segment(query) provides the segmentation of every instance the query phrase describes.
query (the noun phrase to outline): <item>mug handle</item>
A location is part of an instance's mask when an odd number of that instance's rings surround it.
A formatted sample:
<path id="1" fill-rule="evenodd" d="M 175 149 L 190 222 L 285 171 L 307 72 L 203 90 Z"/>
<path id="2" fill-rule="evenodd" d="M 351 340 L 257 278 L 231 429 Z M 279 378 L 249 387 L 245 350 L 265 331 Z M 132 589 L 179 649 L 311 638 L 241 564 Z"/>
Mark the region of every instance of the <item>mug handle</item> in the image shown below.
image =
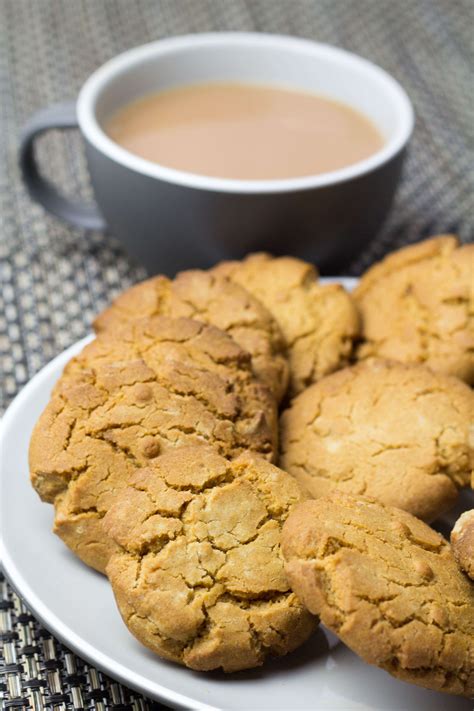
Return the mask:
<path id="1" fill-rule="evenodd" d="M 105 230 L 106 222 L 97 207 L 63 196 L 51 182 L 41 175 L 35 154 L 34 145 L 36 137 L 49 130 L 56 129 L 70 129 L 79 128 L 76 111 L 75 102 L 59 103 L 38 112 L 32 117 L 23 130 L 21 137 L 19 156 L 20 167 L 23 179 L 30 195 L 48 211 L 72 225 L 76 227 L 92 230 Z"/>

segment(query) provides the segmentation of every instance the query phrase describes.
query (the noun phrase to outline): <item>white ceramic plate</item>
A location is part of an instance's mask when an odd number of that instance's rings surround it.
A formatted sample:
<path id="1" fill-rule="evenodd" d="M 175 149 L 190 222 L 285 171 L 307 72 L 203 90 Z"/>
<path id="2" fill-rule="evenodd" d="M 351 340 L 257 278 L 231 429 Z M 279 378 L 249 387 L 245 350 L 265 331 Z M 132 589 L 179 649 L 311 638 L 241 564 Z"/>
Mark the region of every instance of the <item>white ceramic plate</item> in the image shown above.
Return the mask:
<path id="1" fill-rule="evenodd" d="M 130 635 L 120 619 L 111 590 L 105 578 L 82 564 L 52 533 L 52 507 L 42 503 L 29 484 L 27 457 L 29 438 L 35 422 L 46 405 L 52 388 L 67 361 L 80 350 L 89 339 L 84 339 L 57 357 L 30 381 L 6 412 L 0 427 L 0 471 L 1 475 L 0 520 L 0 552 L 6 574 L 35 614 L 48 629 L 79 655 L 111 676 L 148 696 L 176 707 L 199 709 L 295 710 L 299 709 L 397 711 L 467 711 L 473 707 L 469 701 L 421 689 L 396 680 L 381 670 L 366 665 L 347 649 L 321 630 L 299 650 L 285 658 L 269 662 L 261 669 L 232 675 L 196 673 L 163 661 L 146 650 Z"/>

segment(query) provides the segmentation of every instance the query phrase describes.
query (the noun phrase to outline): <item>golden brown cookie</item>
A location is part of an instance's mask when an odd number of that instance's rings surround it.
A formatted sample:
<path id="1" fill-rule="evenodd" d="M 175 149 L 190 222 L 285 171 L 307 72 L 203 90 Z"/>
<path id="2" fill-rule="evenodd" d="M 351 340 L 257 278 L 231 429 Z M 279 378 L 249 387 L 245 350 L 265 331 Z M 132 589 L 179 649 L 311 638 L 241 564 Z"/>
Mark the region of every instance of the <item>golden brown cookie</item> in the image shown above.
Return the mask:
<path id="1" fill-rule="evenodd" d="M 198 670 L 222 669 L 229 672 L 261 665 L 267 656 L 286 654 L 306 640 L 318 621 L 306 612 L 288 586 L 280 550 L 281 527 L 292 506 L 305 498 L 296 481 L 286 473 L 255 455 L 245 454 L 231 462 L 206 447 L 185 447 L 168 453 L 154 460 L 148 468 L 138 470 L 104 517 L 104 528 L 118 546 L 106 568 L 121 613 L 131 632 L 144 644 L 162 657 Z"/>
<path id="2" fill-rule="evenodd" d="M 271 389 L 278 401 L 284 396 L 288 383 L 288 367 L 282 334 L 277 324 L 265 307 L 242 287 L 219 275 L 199 270 L 181 272 L 173 281 L 163 276 L 157 276 L 136 285 L 123 293 L 103 312 L 95 319 L 94 327 L 97 332 L 113 329 L 131 319 L 155 316 L 182 317 L 194 319 L 213 325 L 228 333 L 240 346 L 251 354 L 255 373 Z"/>
<path id="3" fill-rule="evenodd" d="M 298 396 L 281 416 L 281 466 L 296 477 L 316 497 L 326 495 L 336 488 L 350 493 L 370 496 L 386 504 L 399 507 L 429 522 L 450 507 L 456 499 L 458 487 L 468 485 L 474 463 L 474 452 L 471 432 L 474 394 L 466 384 L 453 377 L 435 373 L 422 366 L 383 361 L 371 361 L 357 364 L 326 377 Z"/>
<path id="4" fill-rule="evenodd" d="M 241 262 L 224 262 L 217 266 L 214 271 L 223 274 L 242 286 L 261 301 L 275 318 L 280 327 L 287 344 L 290 367 L 290 391 L 293 395 L 299 393 L 312 383 L 347 364 L 353 348 L 353 343 L 359 332 L 359 321 L 356 308 L 349 294 L 338 284 L 320 285 L 314 266 L 293 257 L 274 258 L 266 253 L 251 254 Z"/>
<path id="5" fill-rule="evenodd" d="M 451 532 L 451 544 L 455 558 L 461 569 L 474 581 L 474 509 L 465 512 L 460 516 Z"/>
<path id="6" fill-rule="evenodd" d="M 87 346 L 80 355 L 69 363 L 55 389 L 51 400 L 35 427 L 30 444 L 30 467 L 32 483 L 43 500 L 56 503 L 55 531 L 82 560 L 103 571 L 109 555 L 109 545 L 102 531 L 102 519 L 120 488 L 124 486 L 136 468 L 146 465 L 161 453 L 184 444 L 210 444 L 224 456 L 232 458 L 249 449 L 272 459 L 276 444 L 276 403 L 266 387 L 253 375 L 249 354 L 241 349 L 229 336 L 215 328 L 193 320 L 158 318 L 133 321 L 118 333 L 105 333 Z"/>
<path id="7" fill-rule="evenodd" d="M 366 498 L 358 498 L 335 491 L 331 496 L 301 504 L 293 510 L 283 528 L 282 547 L 291 586 L 305 606 L 357 654 L 367 662 L 378 666 L 400 679 L 433 689 L 468 696 L 474 695 L 474 587 L 459 570 L 449 545 L 442 536 L 411 515 L 393 507 L 387 507 Z"/>
<path id="8" fill-rule="evenodd" d="M 354 297 L 361 313 L 363 342 L 358 350 L 358 358 L 363 359 L 374 356 L 393 359 L 405 362 L 424 363 L 435 371 L 455 375 L 470 384 L 474 383 L 474 244 L 459 245 L 457 237 L 448 235 L 437 237 L 405 248 L 391 254 L 366 272 L 354 292 Z"/>

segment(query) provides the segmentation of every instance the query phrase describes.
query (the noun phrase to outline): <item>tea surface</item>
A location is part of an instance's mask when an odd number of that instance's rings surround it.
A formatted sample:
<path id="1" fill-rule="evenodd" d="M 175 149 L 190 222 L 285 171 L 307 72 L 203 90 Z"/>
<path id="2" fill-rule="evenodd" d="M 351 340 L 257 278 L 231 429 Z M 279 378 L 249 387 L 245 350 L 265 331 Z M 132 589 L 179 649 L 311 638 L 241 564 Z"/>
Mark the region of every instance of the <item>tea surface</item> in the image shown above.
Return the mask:
<path id="1" fill-rule="evenodd" d="M 351 107 L 325 97 L 286 88 L 235 83 L 211 83 L 184 86 L 143 97 L 123 107 L 109 119 L 105 127 L 107 134 L 122 147 L 141 157 L 168 167 L 197 174 L 232 179 L 284 179 L 330 172 L 358 162 L 377 152 L 383 145 L 383 138 L 370 120 Z"/>

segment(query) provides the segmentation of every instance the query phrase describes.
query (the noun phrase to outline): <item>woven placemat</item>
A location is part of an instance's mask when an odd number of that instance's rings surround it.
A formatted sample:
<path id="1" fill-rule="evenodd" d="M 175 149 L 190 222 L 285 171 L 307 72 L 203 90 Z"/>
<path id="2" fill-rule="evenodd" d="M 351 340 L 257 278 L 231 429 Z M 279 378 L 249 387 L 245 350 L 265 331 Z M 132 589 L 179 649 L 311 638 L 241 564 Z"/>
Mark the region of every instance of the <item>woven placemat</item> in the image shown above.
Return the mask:
<path id="1" fill-rule="evenodd" d="M 41 626 L 18 596 L 0 573 L 0 642 L 2 649 L 2 659 L 0 663 L 0 708 L 5 709 L 32 709 L 38 711 L 49 708 L 59 711 L 89 709 L 120 711 L 155 711 L 166 708 L 132 692 L 122 685 L 112 680 L 80 659 L 57 640 Z"/>
<path id="2" fill-rule="evenodd" d="M 328 42 L 356 52 L 386 68 L 403 84 L 415 105 L 417 124 L 401 188 L 387 224 L 352 265 L 349 273 L 356 274 L 389 250 L 438 232 L 456 231 L 464 242 L 473 238 L 474 202 L 474 123 L 472 119 L 472 86 L 474 4 L 472 0 L 223 0 L 0 0 L 0 413 L 32 375 L 60 351 L 87 333 L 93 316 L 116 293 L 142 276 L 141 270 L 130 263 L 112 236 L 75 231 L 54 220 L 30 202 L 20 181 L 17 159 L 19 129 L 34 111 L 53 102 L 73 98 L 88 75 L 110 57 L 133 46 L 169 35 L 212 30 L 253 30 L 291 34 Z M 68 708 L 144 708 L 150 704 L 88 666 L 51 637 L 31 616 L 20 600 L 3 581 L 0 607 L 3 656 L 0 662 L 0 701 L 3 707 Z M 79 136 L 55 134 L 41 139 L 40 158 L 45 171 L 69 193 L 92 196 Z"/>

